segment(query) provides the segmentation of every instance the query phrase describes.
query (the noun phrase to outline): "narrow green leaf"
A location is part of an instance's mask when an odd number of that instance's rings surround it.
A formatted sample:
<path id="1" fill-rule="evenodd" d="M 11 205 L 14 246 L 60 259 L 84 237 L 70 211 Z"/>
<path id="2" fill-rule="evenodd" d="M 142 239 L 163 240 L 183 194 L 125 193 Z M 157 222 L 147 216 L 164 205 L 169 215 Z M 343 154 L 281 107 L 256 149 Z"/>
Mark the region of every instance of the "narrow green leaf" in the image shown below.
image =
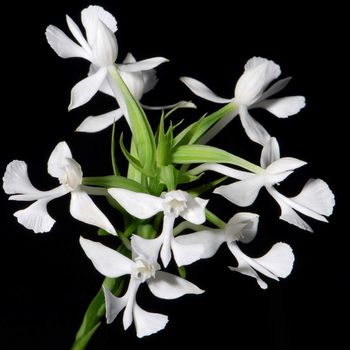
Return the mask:
<path id="1" fill-rule="evenodd" d="M 135 140 L 135 144 L 137 149 L 137 153 L 145 171 L 150 174 L 154 173 L 155 165 L 155 158 L 156 150 L 155 139 L 151 127 L 145 114 L 139 103 L 133 96 L 124 82 L 115 66 L 110 66 L 109 71 L 116 84 L 116 92 L 121 94 L 123 96 L 120 96 L 122 100 L 120 104 L 123 109 L 127 108 L 127 116 L 131 129 L 132 134 Z M 125 106 L 123 106 L 123 101 L 125 101 Z"/>
<path id="2" fill-rule="evenodd" d="M 141 183 L 141 179 L 142 175 L 137 169 L 136 170 L 130 162 L 128 166 L 127 176 L 128 178 L 133 180 L 139 183 Z M 131 156 L 138 158 L 137 151 L 134 138 L 132 136 L 131 140 L 130 151 Z"/>
<path id="3" fill-rule="evenodd" d="M 83 177 L 83 185 L 98 186 L 108 188 L 122 188 L 130 190 L 136 192 L 140 192 L 147 193 L 147 189 L 139 183 L 135 181 L 122 176 L 110 175 L 109 176 L 93 177 Z"/>
<path id="4" fill-rule="evenodd" d="M 109 233 L 103 229 L 99 228 L 101 229 L 98 229 L 97 234 L 100 236 L 107 236 L 111 234 Z"/>
<path id="5" fill-rule="evenodd" d="M 161 171 L 160 180 L 167 186 L 167 190 L 170 191 L 172 191 L 176 189 L 177 185 L 177 174 L 178 172 L 173 165 L 169 164 L 170 165 L 163 166 L 161 167 Z"/>
<path id="6" fill-rule="evenodd" d="M 191 189 L 188 192 L 193 196 L 199 196 L 203 193 L 207 191 L 216 186 L 224 181 L 229 177 L 225 176 L 213 181 L 199 186 Z"/>
<path id="7" fill-rule="evenodd" d="M 229 114 L 233 112 L 237 109 L 237 105 L 233 103 L 229 103 L 217 111 L 207 116 L 203 116 L 198 120 L 187 127 L 174 138 L 174 146 L 186 145 L 196 143 L 200 138 L 202 136 L 213 126 L 218 122 Z"/>
<path id="8" fill-rule="evenodd" d="M 121 134 L 120 141 L 120 146 L 123 153 L 126 158 L 130 164 L 132 164 L 133 167 L 141 173 L 145 175 L 150 177 L 154 176 L 154 173 L 152 173 L 148 171 L 146 171 L 150 169 L 143 167 L 139 160 L 132 156 L 127 150 L 123 143 L 123 134 Z"/>
<path id="9" fill-rule="evenodd" d="M 101 322 L 98 322 L 96 325 L 81 337 L 75 340 L 75 341 L 71 349 L 72 350 L 84 350 L 93 335 L 99 327 L 101 324 Z"/>
<path id="10" fill-rule="evenodd" d="M 255 173 L 260 173 L 261 171 L 260 167 L 243 159 L 219 148 L 214 147 L 205 145 L 198 145 L 186 145 L 177 147 L 173 152 L 172 157 L 172 162 L 178 164 L 184 164 L 207 163 L 226 163 L 240 167 L 248 170 Z"/>
<path id="11" fill-rule="evenodd" d="M 149 224 L 145 224 L 143 225 L 139 225 L 137 228 L 137 235 L 138 235 L 146 239 L 151 239 L 155 238 L 157 233 L 153 226 Z"/>
<path id="12" fill-rule="evenodd" d="M 111 138 L 111 160 L 113 172 L 114 175 L 120 175 L 117 165 L 116 161 L 115 152 L 115 121 L 113 124 Z"/>
<path id="13" fill-rule="evenodd" d="M 160 166 L 166 165 L 168 164 L 170 160 L 170 156 L 169 155 L 171 151 L 171 145 L 168 144 L 164 129 L 164 114 L 162 114 L 159 125 L 158 130 L 157 154 L 157 165 Z"/>
<path id="14" fill-rule="evenodd" d="M 203 175 L 201 174 L 197 175 L 193 175 L 188 172 L 178 171 L 177 179 L 177 183 L 180 184 L 189 183 L 197 180 Z"/>
<path id="15" fill-rule="evenodd" d="M 186 270 L 185 266 L 179 266 L 178 268 L 179 276 L 185 279 L 187 274 L 186 271 Z"/>

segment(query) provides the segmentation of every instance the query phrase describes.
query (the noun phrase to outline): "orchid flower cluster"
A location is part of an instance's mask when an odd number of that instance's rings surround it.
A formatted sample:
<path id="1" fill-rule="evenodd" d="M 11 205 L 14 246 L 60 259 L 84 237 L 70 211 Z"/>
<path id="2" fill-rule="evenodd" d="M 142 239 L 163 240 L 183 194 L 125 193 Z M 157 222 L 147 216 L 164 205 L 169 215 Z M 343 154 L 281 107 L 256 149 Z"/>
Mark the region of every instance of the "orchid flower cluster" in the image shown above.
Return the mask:
<path id="1" fill-rule="evenodd" d="M 224 106 L 213 113 L 202 117 L 183 128 L 167 121 L 179 108 L 196 108 L 192 102 L 180 101 L 168 106 L 146 106 L 140 102 L 144 94 L 156 87 L 157 79 L 155 68 L 168 60 L 162 56 L 137 61 L 130 52 L 122 63 L 118 63 L 117 23 L 114 17 L 100 6 L 90 6 L 81 12 L 81 21 L 86 35 L 70 17 L 65 17 L 72 39 L 53 24 L 46 28 L 46 40 L 60 58 L 78 57 L 91 62 L 88 74 L 72 88 L 69 111 L 88 103 L 99 91 L 116 99 L 117 109 L 97 116 L 89 116 L 76 128 L 78 132 L 95 133 L 112 126 L 112 176 L 86 177 L 66 142 L 59 142 L 50 155 L 47 167 L 48 173 L 59 180 L 59 185 L 52 190 L 42 191 L 33 186 L 28 176 L 27 163 L 18 159 L 8 164 L 3 179 L 3 187 L 10 200 L 32 202 L 29 206 L 14 213 L 20 224 L 36 233 L 50 232 L 55 222 L 47 210 L 48 202 L 70 193 L 70 213 L 76 219 L 97 228 L 98 235 L 95 241 L 80 237 L 80 245 L 94 266 L 105 278 L 102 288 L 89 306 L 72 349 L 83 349 L 99 325 L 103 314 L 109 324 L 121 313 L 124 330 L 134 323 L 138 338 L 163 330 L 169 319 L 165 314 L 146 311 L 137 302 L 137 291 L 144 282 L 156 298 L 175 299 L 187 294 L 200 294 L 204 291 L 186 279 L 185 266 L 213 256 L 224 242 L 233 256 L 231 270 L 254 278 L 262 289 L 267 288 L 267 278 L 278 280 L 291 274 L 294 258 L 291 247 L 285 242 L 276 242 L 264 256 L 251 257 L 244 253 L 244 245 L 253 241 L 258 232 L 259 214 L 236 209 L 250 206 L 264 187 L 281 209 L 280 219 L 303 230 L 312 231 L 304 216 L 326 222 L 335 204 L 334 196 L 326 183 L 320 179 L 310 179 L 296 197 L 288 197 L 278 191 L 275 187 L 307 162 L 291 157 L 281 156 L 278 142 L 249 112 L 255 108 L 262 108 L 279 118 L 286 118 L 299 112 L 306 104 L 303 96 L 270 98 L 285 87 L 291 78 L 274 81 L 282 74 L 279 65 L 265 58 L 255 57 L 248 60 L 234 90 L 234 97 L 230 99 L 219 97 L 201 82 L 189 77 L 179 78 L 197 96 Z M 237 115 L 248 138 L 262 147 L 260 165 L 254 164 L 223 149 L 207 145 L 225 127 L 239 127 L 232 122 Z M 206 207 L 212 194 L 224 197 L 224 205 L 232 206 L 233 216 L 226 223 Z M 119 147 L 115 142 L 116 124 L 123 116 L 126 120 L 131 141 L 125 146 L 121 133 Z M 103 196 L 116 211 L 116 218 L 108 218 L 91 199 L 95 196 Z M 158 111 L 159 123 L 154 131 L 145 113 L 146 109 Z M 116 243 L 115 250 L 98 242 L 100 235 L 114 235 Z M 118 168 L 116 152 L 122 153 L 128 161 L 128 168 L 123 172 Z M 170 263 L 178 265 L 178 275 L 165 271 Z M 203 174 L 213 171 L 217 179 L 209 181 Z"/>

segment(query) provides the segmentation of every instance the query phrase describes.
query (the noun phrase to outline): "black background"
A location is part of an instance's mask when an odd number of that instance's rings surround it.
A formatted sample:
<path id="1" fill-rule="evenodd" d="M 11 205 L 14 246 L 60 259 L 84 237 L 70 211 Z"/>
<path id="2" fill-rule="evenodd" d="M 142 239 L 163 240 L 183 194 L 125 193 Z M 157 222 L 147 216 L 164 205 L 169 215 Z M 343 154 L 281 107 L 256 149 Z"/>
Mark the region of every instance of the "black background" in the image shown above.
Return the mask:
<path id="1" fill-rule="evenodd" d="M 319 177 L 327 181 L 336 194 L 337 205 L 328 225 L 307 219 L 315 230 L 313 235 L 278 220 L 279 211 L 274 201 L 263 192 L 251 210 L 261 214 L 258 238 L 245 250 L 253 255 L 263 254 L 275 242 L 284 241 L 292 245 L 296 258 L 294 269 L 290 277 L 278 283 L 269 280 L 269 290 L 262 291 L 252 279 L 228 271 L 225 266 L 235 261 L 223 248 L 215 258 L 195 264 L 188 269 L 188 278 L 208 292 L 200 296 L 188 296 L 171 302 L 155 299 L 144 289 L 139 296 L 139 303 L 147 309 L 168 314 L 170 319 L 166 329 L 152 336 L 137 340 L 133 327 L 124 332 L 120 318 L 108 327 L 103 323 L 87 349 L 146 348 L 205 346 L 212 343 L 218 348 L 228 346 L 233 349 L 291 349 L 327 347 L 338 349 L 345 339 L 345 326 L 348 321 L 347 279 L 347 228 L 342 225 L 346 186 L 345 179 L 348 148 L 346 142 L 347 99 L 348 57 L 345 53 L 347 42 L 344 9 L 334 2 L 309 8 L 306 2 L 265 3 L 217 1 L 205 4 L 186 1 L 169 2 L 148 2 L 97 1 L 118 19 L 119 62 L 129 50 L 139 59 L 165 55 L 171 61 L 158 68 L 159 86 L 142 100 L 153 105 L 175 102 L 179 99 L 191 99 L 199 105 L 197 112 L 179 112 L 177 119 L 187 118 L 191 120 L 218 107 L 193 96 L 177 79 L 181 75 L 191 76 L 204 82 L 221 96 L 232 97 L 234 84 L 241 74 L 246 60 L 255 55 L 269 58 L 281 65 L 283 76 L 295 77 L 282 95 L 300 94 L 306 96 L 307 106 L 300 114 L 281 121 L 264 112 L 254 111 L 255 115 L 280 142 L 282 154 L 306 160 L 309 164 L 280 187 L 286 194 L 295 195 L 309 177 Z M 66 139 L 86 176 L 110 174 L 109 151 L 110 129 L 94 135 L 79 134 L 72 132 L 87 114 L 106 112 L 115 105 L 112 99 L 99 95 L 77 111 L 67 112 L 71 87 L 84 76 L 89 64 L 79 59 L 61 60 L 47 45 L 44 34 L 47 25 L 54 24 L 68 33 L 64 18 L 66 12 L 79 23 L 80 10 L 90 3 L 83 1 L 57 1 L 24 5 L 17 2 L 8 3 L 2 8 L 1 37 L 2 52 L 1 173 L 12 159 L 21 159 L 27 161 L 32 182 L 41 189 L 50 189 L 58 183 L 46 173 L 46 163 L 51 151 L 59 141 Z M 79 234 L 93 236 L 94 229 L 71 218 L 68 211 L 69 196 L 59 199 L 49 204 L 49 210 L 57 222 L 50 233 L 36 235 L 17 224 L 12 214 L 27 204 L 7 201 L 7 196 L 1 193 L 1 264 L 0 349 L 69 349 L 86 307 L 98 289 L 102 280 L 83 253 L 78 243 Z M 234 120 L 213 143 L 255 162 L 259 159 L 260 148 L 248 141 L 238 121 Z M 213 205 L 220 208 L 220 217 L 227 219 L 239 209 L 227 202 L 215 199 Z M 100 205 L 111 218 L 109 209 L 100 201 Z M 118 132 L 126 125 L 121 121 Z"/>

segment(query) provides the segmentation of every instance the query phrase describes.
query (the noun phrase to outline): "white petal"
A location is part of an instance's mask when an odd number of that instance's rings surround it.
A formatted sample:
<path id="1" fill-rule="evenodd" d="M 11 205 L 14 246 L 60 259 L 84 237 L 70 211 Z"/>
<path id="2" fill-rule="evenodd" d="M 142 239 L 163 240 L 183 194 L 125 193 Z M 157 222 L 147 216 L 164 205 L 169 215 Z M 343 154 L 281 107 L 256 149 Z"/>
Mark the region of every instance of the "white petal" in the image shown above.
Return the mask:
<path id="1" fill-rule="evenodd" d="M 136 303 L 136 295 L 141 282 L 139 279 L 135 279 L 132 275 L 129 284 L 128 289 L 125 295 L 127 299 L 127 303 L 123 316 L 123 326 L 125 330 L 132 324 L 133 320 L 133 313 L 134 307 Z"/>
<path id="2" fill-rule="evenodd" d="M 205 230 L 179 236 L 174 239 L 172 243 L 172 249 L 174 256 L 174 258 L 178 266 L 188 265 L 200 259 L 204 259 L 212 257 L 217 251 L 221 245 L 225 240 L 225 234 L 223 230 L 217 229 L 213 229 L 211 230 Z"/>
<path id="3" fill-rule="evenodd" d="M 208 170 L 217 172 L 218 173 L 235 179 L 242 180 L 248 179 L 255 176 L 255 174 L 249 172 L 237 170 L 221 164 L 213 163 L 204 163 L 188 171 L 192 174 L 197 175 Z"/>
<path id="4" fill-rule="evenodd" d="M 161 314 L 148 312 L 140 308 L 135 302 L 133 311 L 134 315 L 134 320 L 138 339 L 142 337 L 153 334 L 165 328 L 168 321 L 168 316 Z"/>
<path id="5" fill-rule="evenodd" d="M 214 190 L 214 193 L 219 194 L 223 196 L 228 200 L 235 204 L 243 207 L 251 205 L 257 197 L 260 190 L 264 184 L 264 178 L 260 176 L 256 176 L 252 178 L 247 180 L 238 181 L 232 184 L 220 186 Z"/>
<path id="6" fill-rule="evenodd" d="M 29 192 L 29 193 L 13 195 L 9 197 L 9 200 L 22 201 L 34 201 L 42 199 L 48 200 L 50 201 L 56 198 L 62 197 L 63 196 L 70 192 L 70 190 L 67 186 L 61 185 L 49 191 L 41 191 L 37 190 L 36 192 Z"/>
<path id="7" fill-rule="evenodd" d="M 99 272 L 105 276 L 109 277 L 114 278 L 128 274 L 132 273 L 134 262 L 125 256 L 120 253 L 105 246 L 100 243 L 96 242 L 80 237 L 79 241 L 85 253 L 92 262 L 95 267 Z"/>
<path id="8" fill-rule="evenodd" d="M 269 140 L 271 136 L 269 134 L 262 125 L 255 120 L 249 113 L 246 107 L 244 106 L 240 106 L 239 108 L 239 112 L 240 118 L 243 128 L 244 128 L 247 135 L 251 140 L 262 145 L 263 145 Z"/>
<path id="9" fill-rule="evenodd" d="M 72 154 L 70 149 L 66 142 L 63 141 L 58 143 L 52 152 L 49 158 L 47 167 L 48 169 L 48 173 L 52 176 L 56 178 L 60 178 L 64 175 L 65 169 L 66 166 L 67 168 L 68 162 L 67 158 L 72 159 Z"/>
<path id="10" fill-rule="evenodd" d="M 280 152 L 279 145 L 275 137 L 271 137 L 265 144 L 262 150 L 260 161 L 261 166 L 264 170 L 265 169 L 271 164 L 279 159 L 280 159 Z"/>
<path id="11" fill-rule="evenodd" d="M 96 39 L 91 45 L 93 61 L 97 66 L 102 67 L 106 67 L 110 66 L 114 64 L 117 58 L 118 54 L 118 44 L 116 38 L 114 34 L 102 21 L 98 21 L 97 24 L 96 35 Z"/>
<path id="12" fill-rule="evenodd" d="M 147 283 L 152 293 L 159 298 L 166 299 L 175 299 L 180 297 L 186 294 L 202 294 L 204 291 L 192 283 L 182 278 L 172 274 L 162 271 L 157 271 L 155 278 L 147 280 Z"/>
<path id="13" fill-rule="evenodd" d="M 258 284 L 262 289 L 266 289 L 268 287 L 266 283 L 262 280 L 255 270 L 256 270 L 265 275 L 273 279 L 278 280 L 278 277 L 276 276 L 268 270 L 261 266 L 257 263 L 251 258 L 244 254 L 240 249 L 235 242 L 231 242 L 228 246 L 230 250 L 235 257 L 238 263 L 238 267 L 233 267 L 229 266 L 229 270 L 239 272 L 245 275 L 255 278 Z"/>
<path id="14" fill-rule="evenodd" d="M 93 133 L 98 132 L 105 129 L 121 118 L 123 114 L 120 108 L 101 115 L 95 116 L 90 116 L 85 119 L 78 127 L 75 131 L 82 132 Z"/>
<path id="15" fill-rule="evenodd" d="M 123 61 L 124 64 L 128 64 L 137 62 L 135 58 L 131 52 L 128 52 Z"/>
<path id="16" fill-rule="evenodd" d="M 86 192 L 76 190 L 71 192 L 70 212 L 73 217 L 78 220 L 83 222 L 103 229 L 112 234 L 116 235 L 116 231 L 110 222 L 107 218 L 95 204 Z"/>
<path id="17" fill-rule="evenodd" d="M 198 225 L 204 223 L 206 220 L 205 212 L 205 208 L 209 200 L 205 200 L 201 198 L 198 197 L 194 198 L 191 197 L 187 202 L 187 207 L 180 215 L 186 220 L 194 224 Z"/>
<path id="18" fill-rule="evenodd" d="M 132 215 L 138 218 L 143 219 L 149 218 L 153 216 L 159 212 L 163 211 L 162 200 L 161 198 L 151 195 L 143 193 L 134 192 L 129 190 L 118 188 L 112 188 L 108 190 L 109 194 L 128 212 Z"/>
<path id="19" fill-rule="evenodd" d="M 98 22 L 102 21 L 113 33 L 117 31 L 117 23 L 113 15 L 103 9 L 102 7 L 98 6 L 91 5 L 88 7 L 81 11 L 81 20 L 83 25 L 85 29 L 87 38 L 90 45 L 94 43 L 96 39 L 96 34 Z"/>
<path id="20" fill-rule="evenodd" d="M 253 104 L 258 101 L 261 97 L 265 89 L 270 83 L 271 81 L 275 79 L 280 75 L 281 71 L 279 66 L 272 61 L 259 57 L 253 57 L 246 63 L 244 72 L 237 82 L 235 89 L 235 98 L 239 104 L 249 106 Z"/>
<path id="21" fill-rule="evenodd" d="M 151 70 L 144 71 L 142 72 L 144 84 L 144 93 L 146 93 L 154 89 L 158 81 L 158 80 L 155 69 L 149 69 Z"/>
<path id="22" fill-rule="evenodd" d="M 151 58 L 128 64 L 123 64 L 117 65 L 121 72 L 122 71 L 127 72 L 131 72 L 146 71 L 154 68 L 165 62 L 168 62 L 169 60 L 163 57 L 153 57 L 155 58 Z"/>
<path id="23" fill-rule="evenodd" d="M 173 237 L 173 229 L 175 218 L 176 217 L 172 214 L 168 214 L 164 215 L 162 232 L 160 236 L 161 238 L 162 236 L 162 247 L 160 253 L 160 254 L 164 267 L 167 267 L 171 259 L 171 243 L 174 238 Z"/>
<path id="24" fill-rule="evenodd" d="M 24 210 L 20 210 L 14 213 L 14 216 L 17 218 L 18 222 L 28 229 L 32 230 L 36 233 L 41 233 L 50 231 L 55 222 L 55 220 L 48 214 L 47 209 L 47 204 L 52 198 L 42 199 L 38 200 L 25 209 Z"/>
<path id="25" fill-rule="evenodd" d="M 105 302 L 106 312 L 106 320 L 107 324 L 109 324 L 113 322 L 120 312 L 126 306 L 127 302 L 127 294 L 120 298 L 113 295 L 108 288 L 102 286 L 103 288 Z"/>
<path id="26" fill-rule="evenodd" d="M 284 157 L 279 159 L 278 159 L 271 164 L 266 168 L 266 172 L 269 174 L 282 174 L 286 172 L 294 170 L 307 164 L 306 162 L 295 158 L 289 157 Z"/>
<path id="27" fill-rule="evenodd" d="M 263 281 L 257 273 L 245 260 L 241 259 L 238 259 L 236 256 L 236 258 L 238 262 L 238 266 L 236 267 L 228 266 L 228 268 L 232 271 L 238 272 L 247 276 L 255 278 L 259 286 L 263 289 L 267 289 L 268 286 L 266 282 Z"/>
<path id="28" fill-rule="evenodd" d="M 134 72 L 126 72 L 120 71 L 120 75 L 134 97 L 135 99 L 139 101 L 142 97 L 144 93 L 144 86 L 143 73 L 142 71 Z"/>
<path id="29" fill-rule="evenodd" d="M 14 160 L 7 165 L 5 173 L 3 177 L 3 188 L 6 194 L 26 193 L 42 193 L 33 186 L 30 180 L 28 175 L 27 164 L 23 161 L 18 160 Z"/>
<path id="30" fill-rule="evenodd" d="M 281 209 L 281 214 L 279 218 L 285 221 L 302 229 L 306 230 L 310 232 L 313 232 L 312 228 L 297 214 L 291 206 L 292 203 L 288 201 L 288 198 L 282 195 L 273 188 L 271 187 L 272 188 L 267 188 L 267 190 L 270 194 L 277 202 L 279 205 Z M 321 218 L 323 218 L 322 215 Z"/>
<path id="31" fill-rule="evenodd" d="M 226 235 L 228 243 L 232 241 L 239 240 L 240 242 L 247 243 L 251 242 L 255 237 L 257 233 L 258 226 L 259 220 L 259 215 L 253 213 L 245 212 L 241 212 L 236 214 L 230 219 L 225 228 Z"/>
<path id="32" fill-rule="evenodd" d="M 228 99 L 222 98 L 217 95 L 206 86 L 204 84 L 197 80 L 189 77 L 181 77 L 180 79 L 193 93 L 202 98 L 213 102 L 223 104 L 229 103 L 233 100 L 232 99 Z"/>
<path id="33" fill-rule="evenodd" d="M 164 237 L 160 236 L 154 239 L 146 239 L 141 237 L 137 235 L 132 235 L 131 240 L 131 244 L 133 252 L 138 256 L 140 256 L 144 258 L 148 261 L 155 262 L 158 260 L 159 251 L 161 246 L 163 242 L 163 238 Z"/>
<path id="34" fill-rule="evenodd" d="M 90 58 L 86 51 L 82 47 L 78 45 L 67 36 L 63 31 L 56 27 L 52 25 L 47 27 L 45 34 L 48 42 L 51 48 L 55 51 L 57 55 L 63 58 L 80 57 L 89 60 Z"/>
<path id="35" fill-rule="evenodd" d="M 261 108 L 265 109 L 279 118 L 288 118 L 289 116 L 297 114 L 301 109 L 305 107 L 305 98 L 302 96 L 289 96 L 291 97 L 286 97 L 274 99 L 270 99 L 264 100 L 258 103 L 255 107 Z"/>
<path id="36" fill-rule="evenodd" d="M 116 97 L 115 96 L 108 82 L 108 79 L 105 79 L 100 86 L 99 91 L 104 93 L 112 97 Z M 90 76 L 94 74 L 101 68 L 94 64 L 90 64 L 88 74 L 88 76 Z"/>
<path id="37" fill-rule="evenodd" d="M 320 179 L 310 179 L 305 185 L 299 195 L 288 199 L 294 202 L 301 206 L 305 207 L 321 215 L 328 216 L 332 214 L 335 203 L 334 195 L 327 184 L 327 183 Z M 302 211 L 296 207 L 294 208 L 302 212 Z M 304 213 L 308 216 L 309 214 Z"/>
<path id="38" fill-rule="evenodd" d="M 102 83 L 105 79 L 108 71 L 104 68 L 99 68 L 98 72 L 84 79 L 79 82 L 72 88 L 71 93 L 71 100 L 68 109 L 71 110 L 80 106 L 86 103 L 96 94 L 100 87 Z"/>
<path id="39" fill-rule="evenodd" d="M 290 77 L 286 77 L 288 78 L 281 79 L 279 80 L 270 87 L 262 94 L 261 99 L 262 100 L 264 100 L 277 93 L 286 87 L 289 82 L 292 78 Z"/>
<path id="40" fill-rule="evenodd" d="M 81 46 L 86 52 L 89 57 L 91 57 L 89 59 L 91 62 L 92 56 L 91 48 L 81 32 L 79 28 L 75 22 L 67 15 L 66 16 L 66 21 L 69 28 L 71 32 L 75 38 Z"/>
<path id="41" fill-rule="evenodd" d="M 178 102 L 173 104 L 160 106 L 151 106 L 141 103 L 141 106 L 146 110 L 160 110 L 184 108 L 191 108 L 196 109 L 197 107 L 195 104 L 190 101 L 180 101 Z"/>
<path id="42" fill-rule="evenodd" d="M 259 258 L 254 259 L 257 263 L 277 276 L 283 278 L 287 277 L 291 272 L 293 267 L 294 259 L 294 255 L 292 250 L 290 246 L 285 243 L 281 242 L 274 244 L 267 254 Z"/>

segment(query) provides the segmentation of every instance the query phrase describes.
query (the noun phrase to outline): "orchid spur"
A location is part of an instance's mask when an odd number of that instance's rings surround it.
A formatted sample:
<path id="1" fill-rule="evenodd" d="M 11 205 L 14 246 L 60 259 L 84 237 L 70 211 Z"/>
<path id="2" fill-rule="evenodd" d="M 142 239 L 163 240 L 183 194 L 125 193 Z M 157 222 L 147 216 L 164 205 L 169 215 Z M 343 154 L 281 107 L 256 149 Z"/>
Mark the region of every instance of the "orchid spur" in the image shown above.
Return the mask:
<path id="1" fill-rule="evenodd" d="M 312 232 L 312 228 L 298 215 L 296 211 L 320 221 L 327 222 L 326 216 L 331 215 L 335 204 L 334 196 L 328 185 L 322 179 L 310 179 L 305 185 L 301 192 L 297 196 L 290 198 L 283 195 L 276 190 L 274 185 L 277 185 L 291 174 L 296 169 L 307 163 L 296 158 L 286 157 L 280 158 L 279 144 L 275 138 L 270 138 L 263 148 L 260 161 L 261 165 L 261 172 L 256 174 L 243 171 L 239 171 L 220 164 L 203 164 L 191 170 L 192 174 L 197 174 L 207 170 L 214 171 L 219 173 L 240 180 L 231 184 L 218 187 L 213 192 L 219 194 L 235 204 L 244 207 L 251 205 L 255 200 L 261 188 L 265 187 L 268 192 L 277 202 L 281 209 L 280 219 L 281 219 L 302 229 Z"/>
<path id="2" fill-rule="evenodd" d="M 86 192 L 90 191 L 96 194 L 96 189 L 82 185 L 82 171 L 80 166 L 73 158 L 70 150 L 66 142 L 59 142 L 51 154 L 48 161 L 48 173 L 59 180 L 60 186 L 48 191 L 40 191 L 33 186 L 28 176 L 27 164 L 23 161 L 15 160 L 8 164 L 3 179 L 3 186 L 5 193 L 10 194 L 9 200 L 24 201 L 35 201 L 28 208 L 15 212 L 18 222 L 27 228 L 32 230 L 36 233 L 49 232 L 56 221 L 49 214 L 47 210 L 47 205 L 51 200 L 71 193 L 70 212 L 73 217 L 82 222 L 102 228 L 115 236 L 116 232 L 113 226 L 107 218 L 94 203 Z"/>
<path id="3" fill-rule="evenodd" d="M 148 312 L 142 309 L 136 302 L 136 295 L 139 287 L 142 283 L 146 282 L 153 295 L 163 299 L 175 299 L 187 294 L 200 294 L 204 292 L 194 284 L 180 277 L 160 270 L 160 267 L 156 260 L 150 260 L 139 251 L 134 253 L 133 260 L 99 243 L 80 237 L 80 243 L 84 251 L 99 272 L 107 277 L 114 278 L 126 275 L 130 275 L 130 280 L 128 288 L 123 297 L 115 297 L 108 289 L 104 287 L 104 293 L 106 305 L 106 313 L 107 323 L 111 323 L 124 308 L 123 321 L 124 329 L 127 329 L 134 321 L 138 338 L 146 336 L 162 330 L 168 322 L 168 316 L 161 314 Z"/>
<path id="4" fill-rule="evenodd" d="M 280 67 L 272 61 L 259 57 L 253 57 L 247 61 L 244 68 L 244 72 L 236 84 L 234 98 L 228 99 L 217 96 L 217 95 L 202 83 L 195 79 L 183 76 L 180 80 L 195 94 L 207 100 L 221 104 L 233 104 L 232 111 L 229 113 L 201 138 L 200 143 L 207 143 L 219 132 L 235 117 L 239 114 L 241 122 L 248 137 L 255 142 L 263 145 L 269 140 L 270 136 L 266 129 L 249 114 L 249 109 L 260 108 L 265 109 L 279 118 L 286 118 L 299 112 L 305 105 L 305 98 L 301 96 L 292 96 L 273 99 L 269 99 L 269 97 L 279 92 L 287 85 L 291 78 L 286 78 L 278 81 L 268 88 L 269 84 L 278 77 L 281 73 Z"/>

